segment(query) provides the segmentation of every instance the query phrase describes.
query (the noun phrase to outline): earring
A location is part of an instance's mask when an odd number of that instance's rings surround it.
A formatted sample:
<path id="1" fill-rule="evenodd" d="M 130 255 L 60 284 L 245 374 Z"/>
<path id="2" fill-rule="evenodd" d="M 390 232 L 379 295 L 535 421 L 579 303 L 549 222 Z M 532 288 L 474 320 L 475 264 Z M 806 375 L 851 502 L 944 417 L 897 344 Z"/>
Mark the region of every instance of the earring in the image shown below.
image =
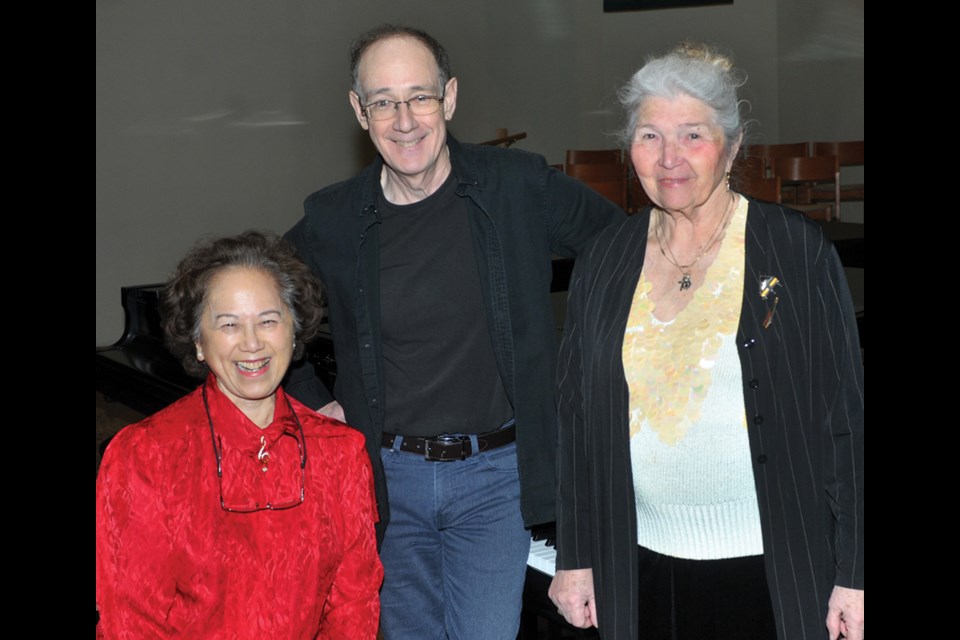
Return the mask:
<path id="1" fill-rule="evenodd" d="M 730 189 L 731 172 L 727 171 L 725 175 L 726 187 L 726 189 L 729 193 Z"/>
<path id="2" fill-rule="evenodd" d="M 204 359 L 202 349 L 198 348 L 196 354 L 197 360 L 199 361 L 203 361 Z"/>

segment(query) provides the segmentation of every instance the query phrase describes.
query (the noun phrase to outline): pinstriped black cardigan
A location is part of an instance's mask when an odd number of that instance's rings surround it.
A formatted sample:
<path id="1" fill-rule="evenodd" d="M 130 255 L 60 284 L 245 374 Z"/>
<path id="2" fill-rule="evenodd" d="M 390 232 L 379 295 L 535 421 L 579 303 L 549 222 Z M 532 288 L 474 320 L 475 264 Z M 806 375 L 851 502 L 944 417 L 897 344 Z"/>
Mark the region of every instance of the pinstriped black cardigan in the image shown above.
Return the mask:
<path id="1" fill-rule="evenodd" d="M 864 588 L 863 377 L 854 313 L 840 259 L 818 225 L 793 210 L 751 201 L 747 217 L 744 297 L 737 338 L 742 370 L 749 439 L 762 528 L 766 571 L 780 640 L 826 637 L 826 607 L 833 585 Z M 630 304 L 643 264 L 650 210 L 605 229 L 578 259 L 571 282 L 567 319 L 559 359 L 558 569 L 593 568 L 600 630 L 603 638 L 632 639 L 638 638 L 636 518 L 628 440 L 629 395 L 622 368 L 621 349 Z M 761 326 L 768 306 L 759 296 L 759 278 L 772 275 L 780 278 L 779 303 L 770 328 Z"/>

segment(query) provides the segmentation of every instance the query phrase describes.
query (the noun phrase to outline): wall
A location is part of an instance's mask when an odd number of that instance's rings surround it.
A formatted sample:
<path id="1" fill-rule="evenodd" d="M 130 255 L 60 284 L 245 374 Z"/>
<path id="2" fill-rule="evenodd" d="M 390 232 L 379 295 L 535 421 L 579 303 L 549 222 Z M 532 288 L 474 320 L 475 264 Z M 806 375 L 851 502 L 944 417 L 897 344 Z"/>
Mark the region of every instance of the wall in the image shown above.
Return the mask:
<path id="1" fill-rule="evenodd" d="M 345 97 L 349 86 L 346 53 L 350 41 L 358 32 L 384 21 L 414 24 L 431 32 L 448 47 L 460 85 L 458 109 L 451 131 L 465 142 L 492 138 L 498 126 L 529 133 L 517 147 L 543 153 L 550 162 L 561 162 L 565 148 L 610 147 L 620 121 L 614 90 L 652 53 L 663 51 L 684 38 L 707 40 L 730 49 L 750 75 L 747 95 L 767 137 L 776 139 L 784 119 L 783 95 L 793 98 L 792 86 L 782 78 L 794 61 L 781 61 L 782 30 L 793 28 L 778 16 L 778 7 L 788 1 L 736 0 L 734 5 L 604 14 L 600 0 L 495 0 L 439 3 L 428 0 L 367 0 L 351 3 L 322 0 L 165 0 L 97 0 L 97 262 L 96 285 L 97 344 L 110 344 L 123 332 L 119 287 L 163 280 L 187 248 L 202 234 L 229 234 L 253 227 L 284 231 L 300 217 L 302 198 L 317 188 L 352 175 L 371 159 L 371 145 L 355 122 Z M 805 109 L 791 108 L 791 118 L 830 97 L 819 91 L 806 97 Z M 824 71 L 830 81 L 848 83 L 850 78 L 833 76 L 829 63 Z M 862 105 L 849 119 L 862 121 Z M 817 133 L 818 120 L 805 124 Z"/>
<path id="2" fill-rule="evenodd" d="M 818 140 L 855 140 L 864 138 L 864 0 L 781 0 L 777 21 L 780 36 L 778 42 L 779 75 L 778 86 L 781 102 L 781 122 L 780 135 L 783 141 Z"/>
<path id="3" fill-rule="evenodd" d="M 779 141 L 788 142 L 799 141 L 864 140 L 864 0 L 781 0 L 777 19 L 780 36 L 778 43 L 780 112 Z M 843 221 L 864 222 L 864 202 L 853 202 L 842 205 Z M 864 183 L 864 168 L 847 168 L 843 170 L 845 182 Z M 862 299 L 862 286 L 850 285 L 859 290 Z"/>

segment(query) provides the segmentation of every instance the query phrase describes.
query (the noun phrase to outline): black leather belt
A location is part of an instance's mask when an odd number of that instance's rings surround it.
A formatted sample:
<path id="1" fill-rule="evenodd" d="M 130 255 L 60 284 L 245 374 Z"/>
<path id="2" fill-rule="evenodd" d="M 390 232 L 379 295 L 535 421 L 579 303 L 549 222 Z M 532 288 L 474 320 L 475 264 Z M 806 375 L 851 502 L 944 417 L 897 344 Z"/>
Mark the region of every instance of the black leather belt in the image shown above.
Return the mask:
<path id="1" fill-rule="evenodd" d="M 480 451 L 492 450 L 514 442 L 516 438 L 515 426 L 508 427 L 477 435 L 479 451 L 473 451 L 470 435 L 442 435 L 429 438 L 409 437 L 404 437 L 399 447 L 401 451 L 423 455 L 426 461 L 445 461 L 462 460 Z M 392 449 L 397 435 L 383 433 L 382 438 L 382 447 Z"/>

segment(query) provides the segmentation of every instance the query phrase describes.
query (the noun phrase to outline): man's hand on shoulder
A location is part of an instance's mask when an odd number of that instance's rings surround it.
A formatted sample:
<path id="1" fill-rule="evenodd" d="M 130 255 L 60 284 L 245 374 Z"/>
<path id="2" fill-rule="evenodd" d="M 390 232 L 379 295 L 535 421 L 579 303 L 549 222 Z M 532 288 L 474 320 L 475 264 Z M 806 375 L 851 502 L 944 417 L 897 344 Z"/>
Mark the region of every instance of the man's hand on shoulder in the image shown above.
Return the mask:
<path id="1" fill-rule="evenodd" d="M 317 409 L 317 413 L 346 423 L 345 416 L 342 406 L 335 400 Z"/>

